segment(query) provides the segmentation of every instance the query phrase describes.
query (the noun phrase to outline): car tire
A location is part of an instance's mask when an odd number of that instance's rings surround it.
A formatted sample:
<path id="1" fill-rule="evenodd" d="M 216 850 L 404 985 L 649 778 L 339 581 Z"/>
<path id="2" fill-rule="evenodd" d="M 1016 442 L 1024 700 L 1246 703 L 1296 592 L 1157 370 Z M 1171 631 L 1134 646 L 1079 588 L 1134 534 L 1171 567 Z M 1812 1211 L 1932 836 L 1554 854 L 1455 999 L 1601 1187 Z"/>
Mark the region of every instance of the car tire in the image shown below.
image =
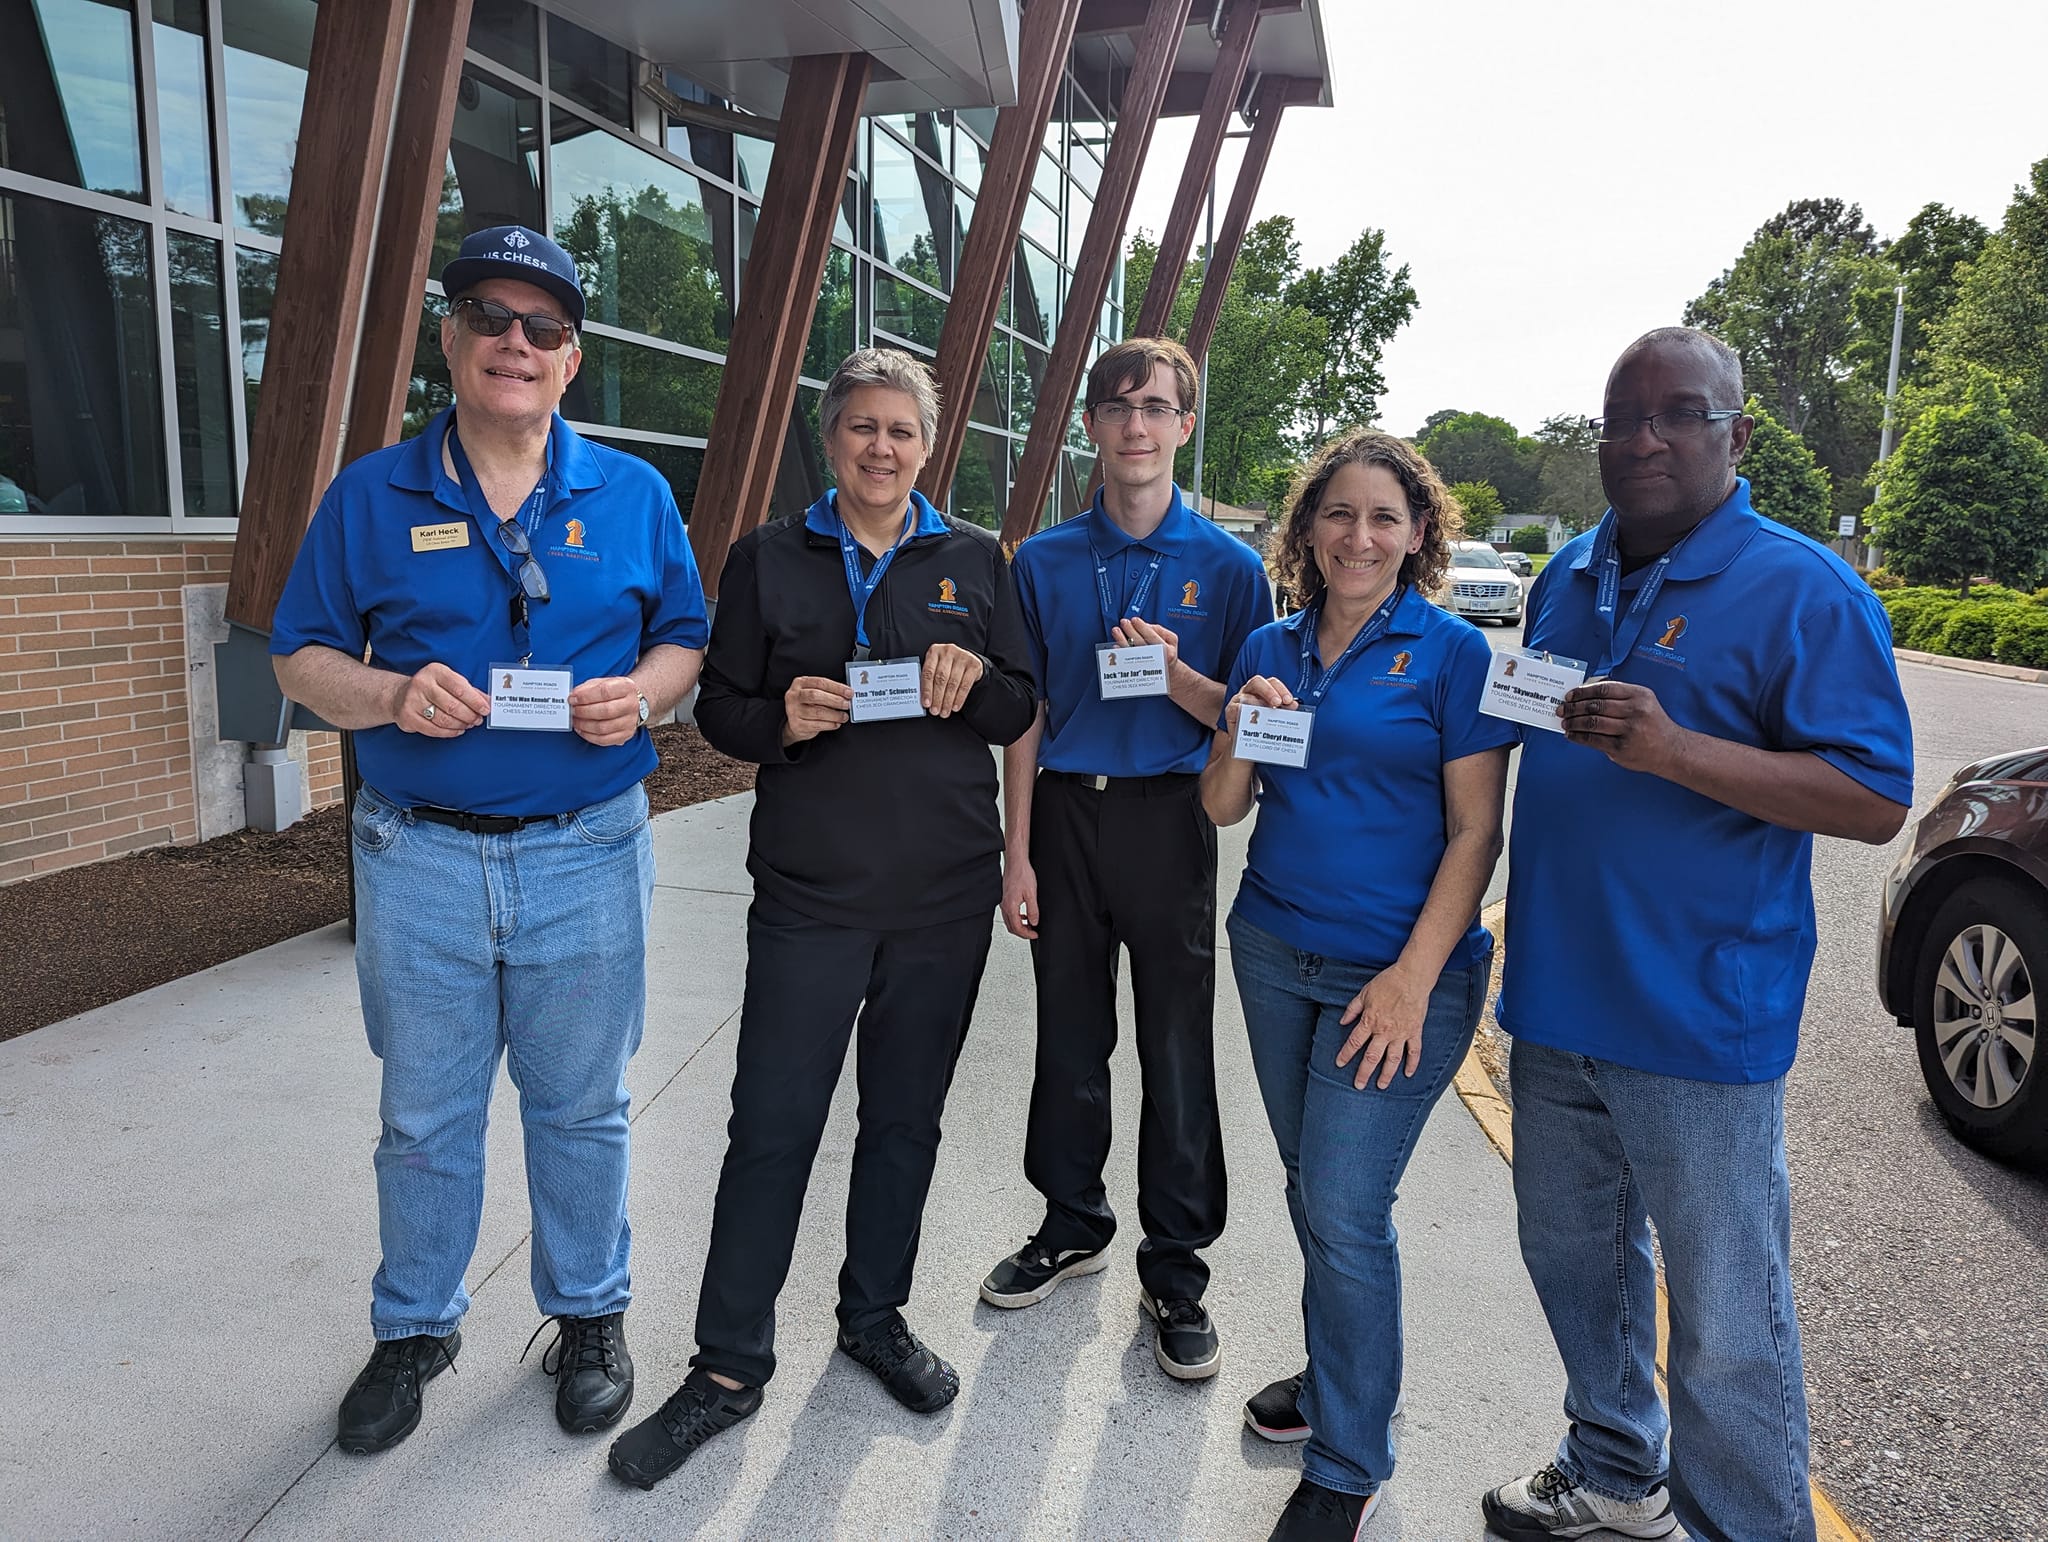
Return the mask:
<path id="1" fill-rule="evenodd" d="M 1965 1143 L 1997 1159 L 2030 1165 L 2048 1164 L 2048 1036 L 2043 1036 L 2040 1003 L 2048 1000 L 2048 905 L 2038 890 L 2014 879 L 1988 878 L 1965 883 L 1939 906 L 1925 934 L 1915 966 L 1912 1002 L 1916 1044 L 1924 1081 L 1943 1119 Z M 2004 1008 L 2022 1004 L 2025 1015 L 2003 1019 Z M 1987 961 L 1995 972 L 1990 982 L 1982 977 Z"/>

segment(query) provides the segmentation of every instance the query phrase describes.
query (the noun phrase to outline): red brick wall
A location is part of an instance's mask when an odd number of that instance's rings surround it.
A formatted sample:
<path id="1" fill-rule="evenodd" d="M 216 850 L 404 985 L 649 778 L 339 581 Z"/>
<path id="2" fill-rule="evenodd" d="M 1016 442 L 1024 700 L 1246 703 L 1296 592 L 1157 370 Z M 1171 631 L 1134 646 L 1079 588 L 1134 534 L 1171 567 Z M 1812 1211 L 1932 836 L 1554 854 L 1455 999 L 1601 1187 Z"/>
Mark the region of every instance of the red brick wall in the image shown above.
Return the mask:
<path id="1" fill-rule="evenodd" d="M 183 585 L 226 581 L 232 544 L 222 541 L 8 541 L 0 544 L 0 884 L 154 845 L 193 842 L 198 834 L 189 726 Z M 333 735 L 315 735 L 310 746 L 313 806 L 339 799 L 339 746 Z"/>

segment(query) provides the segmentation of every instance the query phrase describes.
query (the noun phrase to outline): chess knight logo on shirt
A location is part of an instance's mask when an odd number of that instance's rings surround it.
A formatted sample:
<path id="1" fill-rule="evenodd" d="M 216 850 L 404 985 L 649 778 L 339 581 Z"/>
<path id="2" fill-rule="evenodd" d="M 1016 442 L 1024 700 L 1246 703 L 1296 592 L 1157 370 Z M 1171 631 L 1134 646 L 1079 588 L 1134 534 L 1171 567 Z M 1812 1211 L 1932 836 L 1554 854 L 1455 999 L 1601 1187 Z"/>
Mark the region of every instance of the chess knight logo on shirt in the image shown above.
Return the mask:
<path id="1" fill-rule="evenodd" d="M 1665 620 L 1660 637 L 1636 650 L 1640 656 L 1681 669 L 1686 667 L 1686 656 L 1676 650 L 1676 645 L 1689 629 L 1689 618 L 1682 614 Z"/>
<path id="2" fill-rule="evenodd" d="M 938 599 L 928 603 L 928 609 L 934 612 L 963 617 L 969 615 L 968 609 L 958 601 L 956 582 L 949 577 L 942 577 L 938 584 Z"/>
<path id="3" fill-rule="evenodd" d="M 586 548 L 587 526 L 581 519 L 571 518 L 565 522 L 563 540 L 550 549 L 550 555 L 572 558 L 593 562 L 600 561 L 599 554 Z"/>
<path id="4" fill-rule="evenodd" d="M 1414 659 L 1412 652 L 1404 649 L 1395 654 L 1387 670 L 1374 678 L 1371 683 L 1378 685 L 1385 685 L 1415 689 L 1418 682 L 1409 678 L 1407 673 Z"/>
<path id="5" fill-rule="evenodd" d="M 1208 609 L 1200 603 L 1201 584 L 1198 580 L 1190 579 L 1182 582 L 1179 603 L 1168 608 L 1168 615 L 1203 618 L 1208 616 Z"/>

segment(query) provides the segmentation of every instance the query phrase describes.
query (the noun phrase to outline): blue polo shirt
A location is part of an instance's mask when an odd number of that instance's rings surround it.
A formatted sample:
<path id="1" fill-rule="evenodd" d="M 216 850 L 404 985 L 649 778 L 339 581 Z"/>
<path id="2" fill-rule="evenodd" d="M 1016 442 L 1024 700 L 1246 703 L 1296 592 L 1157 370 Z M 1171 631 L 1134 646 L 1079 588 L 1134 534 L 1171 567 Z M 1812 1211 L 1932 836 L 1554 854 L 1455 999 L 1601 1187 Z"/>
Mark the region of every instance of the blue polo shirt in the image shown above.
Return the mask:
<path id="1" fill-rule="evenodd" d="M 1502 1026 L 1515 1037 L 1661 1074 L 1725 1084 L 1777 1079 L 1792 1065 L 1816 936 L 1810 877 L 1812 835 L 1768 824 L 1656 776 L 1621 769 L 1598 751 L 1534 728 L 1525 734 L 1512 826 Z M 1861 785 L 1904 805 L 1913 800 L 1911 734 L 1884 612 L 1865 582 L 1828 549 L 1752 511 L 1745 480 L 1676 550 L 1647 626 L 1611 678 L 1649 686 L 1677 725 L 1766 750 L 1812 752 Z M 1572 541 L 1550 562 L 1530 593 L 1526 634 L 1530 647 L 1596 662 L 1614 635 L 1595 610 L 1594 531 Z M 1624 617 L 1647 570 L 1625 581 L 1615 614 Z"/>
<path id="2" fill-rule="evenodd" d="M 510 617 L 517 562 L 495 534 L 497 522 L 471 472 L 459 482 L 446 475 L 440 451 L 456 409 L 450 407 L 413 439 L 360 458 L 337 475 L 314 514 L 275 614 L 270 649 L 277 656 L 319 644 L 359 658 L 368 646 L 374 666 L 410 676 L 432 661 L 447 664 L 485 693 L 491 664 L 517 661 Z M 668 485 L 646 461 L 584 441 L 557 414 L 552 423 L 543 496 L 524 511 L 531 546 L 549 581 L 551 599 L 530 604 L 532 661 L 536 667 L 568 667 L 576 680 L 628 674 L 646 649 L 661 643 L 701 649 L 708 635 L 703 593 L 684 525 Z M 397 803 L 516 815 L 568 812 L 615 796 L 654 770 L 658 755 L 644 730 L 621 746 L 599 747 L 570 732 L 473 729 L 451 740 L 435 739 L 387 725 L 358 731 L 354 743 L 363 780 Z"/>
<path id="3" fill-rule="evenodd" d="M 1395 962 L 1414 928 L 1446 849 L 1442 772 L 1446 763 L 1516 742 L 1515 725 L 1477 712 L 1491 649 L 1474 625 L 1437 608 L 1412 587 L 1398 604 L 1386 633 L 1361 649 L 1331 684 L 1316 710 L 1307 767 L 1257 766 L 1259 810 L 1234 911 L 1252 924 L 1305 952 L 1381 968 Z M 1305 633 L 1314 649 L 1312 608 L 1256 630 L 1239 655 L 1228 682 L 1232 697 L 1252 675 L 1270 676 L 1301 692 L 1301 650 Z M 1484 957 L 1492 940 L 1476 918 L 1445 966 L 1463 970 Z"/>
<path id="4" fill-rule="evenodd" d="M 1105 586 L 1117 621 L 1133 614 L 1132 603 L 1143 597 L 1137 614 L 1176 633 L 1180 658 L 1202 675 L 1221 681 L 1249 634 L 1274 616 L 1263 562 L 1248 545 L 1188 508 L 1176 486 L 1171 510 L 1143 541 L 1134 541 L 1104 511 L 1100 491 L 1089 513 L 1036 533 L 1018 548 L 1013 565 L 1047 713 L 1038 764 L 1051 770 L 1124 777 L 1200 772 L 1206 759 L 1212 730 L 1165 696 L 1103 701 L 1099 692 L 1095 646 L 1110 641 L 1102 600 Z"/>

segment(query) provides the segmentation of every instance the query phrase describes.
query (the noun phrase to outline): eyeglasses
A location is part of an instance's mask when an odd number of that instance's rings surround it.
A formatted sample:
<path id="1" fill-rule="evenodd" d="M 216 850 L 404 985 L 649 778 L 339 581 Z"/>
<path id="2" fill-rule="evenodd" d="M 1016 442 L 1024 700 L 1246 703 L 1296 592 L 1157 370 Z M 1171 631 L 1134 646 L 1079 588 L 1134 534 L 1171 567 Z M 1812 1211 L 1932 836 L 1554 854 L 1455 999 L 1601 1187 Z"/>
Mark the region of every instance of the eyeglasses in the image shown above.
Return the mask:
<path id="1" fill-rule="evenodd" d="M 1710 424 L 1728 421 L 1742 416 L 1742 409 L 1714 409 L 1680 408 L 1646 416 L 1620 415 L 1590 419 L 1588 424 L 1601 444 L 1620 444 L 1632 441 L 1643 427 L 1648 427 L 1655 438 L 1665 443 L 1696 437 Z"/>
<path id="2" fill-rule="evenodd" d="M 518 313 L 496 302 L 472 297 L 457 300 L 452 309 L 461 316 L 470 330 L 480 336 L 495 338 L 504 335 L 515 320 L 520 323 L 527 341 L 537 349 L 548 352 L 557 351 L 568 341 L 573 331 L 569 323 L 543 313 Z"/>
<path id="3" fill-rule="evenodd" d="M 1098 402 L 1087 410 L 1097 421 L 1112 426 L 1120 426 L 1129 421 L 1135 411 L 1140 413 L 1147 424 L 1160 427 L 1187 414 L 1177 406 L 1151 401 L 1139 407 L 1121 400 L 1111 399 Z"/>
<path id="4" fill-rule="evenodd" d="M 551 597 L 546 574 L 534 556 L 526 530 L 517 517 L 499 520 L 496 533 L 502 544 L 516 557 L 523 559 L 515 570 L 522 597 L 546 603 Z"/>

